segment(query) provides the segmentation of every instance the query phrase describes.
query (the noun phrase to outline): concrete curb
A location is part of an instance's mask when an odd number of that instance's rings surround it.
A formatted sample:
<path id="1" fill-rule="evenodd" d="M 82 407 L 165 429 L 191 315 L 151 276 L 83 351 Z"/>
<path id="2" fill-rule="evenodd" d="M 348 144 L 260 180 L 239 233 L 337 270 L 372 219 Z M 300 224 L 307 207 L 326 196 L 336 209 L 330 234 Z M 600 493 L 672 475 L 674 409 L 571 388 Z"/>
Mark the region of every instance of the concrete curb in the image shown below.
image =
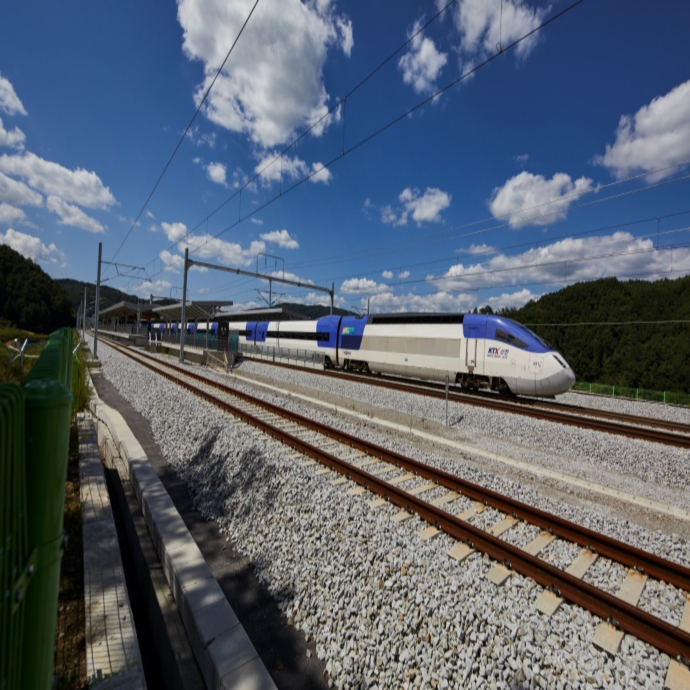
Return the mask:
<path id="1" fill-rule="evenodd" d="M 98 432 L 99 445 L 107 445 L 106 427 L 110 434 L 117 453 L 122 458 L 167 580 L 176 603 L 196 659 L 208 688 L 240 688 L 248 690 L 276 688 L 274 683 L 221 589 L 163 485 L 150 464 L 146 455 L 119 412 L 104 404 L 93 389 L 89 405 L 94 416 Z"/>

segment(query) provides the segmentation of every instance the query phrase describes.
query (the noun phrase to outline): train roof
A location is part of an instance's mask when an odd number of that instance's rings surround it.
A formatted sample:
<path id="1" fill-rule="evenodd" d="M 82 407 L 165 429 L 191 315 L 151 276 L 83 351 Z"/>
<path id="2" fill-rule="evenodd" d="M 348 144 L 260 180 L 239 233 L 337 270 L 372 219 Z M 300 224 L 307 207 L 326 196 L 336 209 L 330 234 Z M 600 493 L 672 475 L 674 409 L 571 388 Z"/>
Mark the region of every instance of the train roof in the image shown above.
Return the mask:
<path id="1" fill-rule="evenodd" d="M 368 323 L 381 325 L 388 324 L 462 324 L 465 316 L 464 313 L 423 312 L 417 313 L 404 313 L 376 314 L 368 316 Z"/>

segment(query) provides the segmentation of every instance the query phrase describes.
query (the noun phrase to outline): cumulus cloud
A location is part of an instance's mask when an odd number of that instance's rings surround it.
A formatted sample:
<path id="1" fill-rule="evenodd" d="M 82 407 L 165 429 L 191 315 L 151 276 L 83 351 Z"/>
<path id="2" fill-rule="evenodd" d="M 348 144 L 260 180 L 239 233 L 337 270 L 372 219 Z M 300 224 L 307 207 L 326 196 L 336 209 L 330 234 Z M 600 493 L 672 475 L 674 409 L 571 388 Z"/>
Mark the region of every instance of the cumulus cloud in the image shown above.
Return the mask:
<path id="1" fill-rule="evenodd" d="M 178 242 L 178 251 L 183 256 L 185 248 L 189 248 L 190 254 L 194 253 L 194 258 L 200 260 L 215 261 L 228 266 L 243 266 L 250 265 L 256 258 L 256 254 L 266 251 L 266 244 L 262 241 L 253 241 L 247 249 L 243 249 L 240 244 L 226 241 L 216 238 L 209 234 L 196 235 L 192 233 L 186 236 L 187 232 L 187 226 L 180 222 L 171 223 L 161 222 L 161 228 L 171 242 Z M 165 254 L 171 262 L 170 254 Z"/>
<path id="2" fill-rule="evenodd" d="M 279 231 L 277 230 L 266 233 L 260 235 L 261 239 L 271 243 L 276 244 L 282 248 L 289 249 L 299 249 L 299 243 L 291 236 L 287 230 L 284 229 Z"/>
<path id="3" fill-rule="evenodd" d="M 47 246 L 38 238 L 24 233 L 18 232 L 10 228 L 4 234 L 0 233 L 0 244 L 4 244 L 10 247 L 24 256 L 38 263 L 49 264 L 63 264 L 65 260 L 64 254 L 58 249 L 54 243 Z"/>
<path id="4" fill-rule="evenodd" d="M 465 265 L 461 263 L 452 266 L 441 276 L 430 276 L 426 278 L 441 290 L 463 290 L 543 283 L 559 285 L 611 276 L 626 277 L 639 277 L 650 280 L 658 280 L 666 275 L 672 260 L 672 268 L 678 275 L 690 273 L 690 248 L 680 247 L 665 251 L 655 251 L 653 240 L 636 237 L 627 232 L 617 232 L 610 235 L 582 238 L 569 238 L 513 255 L 499 254 L 483 263 Z"/>
<path id="5" fill-rule="evenodd" d="M 617 178 L 624 178 L 634 173 L 650 171 L 690 160 L 690 79 L 671 90 L 668 94 L 654 98 L 649 104 L 640 108 L 634 116 L 624 115 L 620 119 L 615 142 L 606 146 L 606 152 L 596 158 L 596 162 L 610 169 Z M 649 181 L 656 181 L 674 174 L 676 170 L 672 169 L 649 175 Z"/>
<path id="6" fill-rule="evenodd" d="M 389 270 L 384 270 L 382 273 L 382 277 L 385 279 L 389 280 L 393 278 L 393 272 Z"/>
<path id="7" fill-rule="evenodd" d="M 480 245 L 471 244 L 470 247 L 456 250 L 456 253 L 461 254 L 468 254 L 472 255 L 485 254 L 491 254 L 496 253 L 496 249 L 484 243 Z"/>
<path id="8" fill-rule="evenodd" d="M 403 82 L 412 86 L 415 92 L 419 94 L 431 94 L 436 88 L 435 82 L 447 61 L 447 54 L 438 51 L 433 40 L 420 33 L 413 38 L 409 51 L 399 59 L 398 67 L 403 72 Z M 413 34 L 419 30 L 421 22 L 417 21 L 410 33 Z"/>
<path id="9" fill-rule="evenodd" d="M 182 256 L 173 254 L 167 250 L 164 250 L 159 253 L 159 257 L 163 264 L 163 270 L 176 273 L 180 273 L 184 267 L 184 257 Z"/>
<path id="10" fill-rule="evenodd" d="M 4 154 L 0 157 L 0 171 L 12 176 L 22 178 L 32 188 L 48 195 L 52 195 L 87 208 L 99 208 L 104 209 L 113 205 L 116 201 L 109 188 L 104 186 L 97 174 L 80 168 L 72 171 L 56 163 L 44 160 L 32 153 L 28 152 L 23 154 L 10 155 Z"/>
<path id="11" fill-rule="evenodd" d="M 389 286 L 382 284 L 378 284 L 373 280 L 366 278 L 352 278 L 344 281 L 340 288 L 340 292 L 347 294 L 359 294 L 363 293 L 368 294 L 377 294 L 389 291 L 390 290 Z"/>
<path id="12" fill-rule="evenodd" d="M 25 108 L 16 94 L 12 84 L 0 74 L 0 109 L 9 115 L 27 115 Z"/>
<path id="13" fill-rule="evenodd" d="M 76 206 L 67 203 L 63 200 L 55 196 L 49 196 L 46 201 L 46 205 L 49 210 L 59 216 L 58 224 L 80 228 L 93 233 L 103 233 L 105 231 L 101 223 L 89 216 Z"/>
<path id="14" fill-rule="evenodd" d="M 573 182 L 567 173 L 557 173 L 549 180 L 541 175 L 535 175 L 525 171 L 511 178 L 501 188 L 495 188 L 489 203 L 489 209 L 495 218 L 507 218 L 511 227 L 516 228 L 526 225 L 546 225 L 566 218 L 568 209 L 580 196 L 594 190 L 592 179 L 581 177 Z"/>
<path id="15" fill-rule="evenodd" d="M 7 225 L 17 222 L 24 223 L 26 222 L 26 216 L 23 210 L 6 203 L 0 201 L 0 224 Z"/>
<path id="16" fill-rule="evenodd" d="M 42 195 L 31 189 L 24 183 L 8 177 L 0 171 L 0 200 L 16 206 L 43 206 L 43 199 Z"/>
<path id="17" fill-rule="evenodd" d="M 187 229 L 185 224 L 178 222 L 172 223 L 162 222 L 161 227 L 168 239 L 172 242 L 178 242 L 184 237 L 187 232 Z"/>
<path id="18" fill-rule="evenodd" d="M 309 179 L 315 183 L 319 182 L 328 184 L 333 175 L 319 162 L 312 163 L 311 169 L 305 161 L 296 156 L 292 157 L 286 155 L 280 156 L 277 151 L 271 151 L 262 155 L 259 162 L 255 168 L 255 173 L 260 174 L 261 181 L 268 185 L 282 181 L 295 180 L 303 178 L 313 173 Z"/>
<path id="19" fill-rule="evenodd" d="M 522 0 L 505 0 L 501 3 L 482 0 L 458 0 L 453 9 L 454 24 L 460 39 L 458 50 L 461 62 L 466 66 L 495 53 L 499 44 L 506 46 L 533 30 L 542 23 L 548 6 L 533 8 Z M 515 50 L 519 58 L 526 58 L 539 41 L 535 35 L 519 43 Z M 436 0 L 439 7 L 445 6 L 445 0 Z"/>
<path id="20" fill-rule="evenodd" d="M 288 280 L 301 283 L 306 286 L 314 285 L 314 281 L 310 279 L 305 278 L 298 275 L 290 272 L 286 272 L 279 270 L 273 270 L 266 274 L 278 278 L 282 278 Z"/>
<path id="21" fill-rule="evenodd" d="M 137 295 L 147 298 L 151 295 L 160 295 L 163 293 L 169 293 L 172 284 L 168 281 L 160 279 L 155 281 L 145 281 L 132 288 L 132 292 Z"/>
<path id="22" fill-rule="evenodd" d="M 398 276 L 399 279 L 403 280 L 409 277 L 410 276 L 410 272 L 406 270 L 399 273 Z"/>
<path id="23" fill-rule="evenodd" d="M 220 185 L 227 186 L 226 179 L 226 166 L 221 163 L 212 162 L 205 167 L 208 178 L 215 183 Z"/>
<path id="24" fill-rule="evenodd" d="M 0 117 L 0 147 L 14 148 L 21 151 L 24 147 L 25 141 L 25 135 L 18 127 L 14 127 L 11 131 L 5 130 L 2 119 Z"/>
<path id="25" fill-rule="evenodd" d="M 521 166 L 519 167 L 524 167 L 527 163 L 529 159 L 529 154 L 523 154 L 515 156 L 515 161 Z"/>
<path id="26" fill-rule="evenodd" d="M 399 196 L 399 200 L 402 204 L 402 210 L 398 212 L 394 211 L 391 206 L 385 206 L 382 210 L 382 222 L 397 225 L 406 225 L 410 216 L 419 226 L 426 222 L 440 222 L 442 219 L 440 213 L 451 205 L 451 195 L 437 188 L 427 188 L 423 195 L 417 188 L 405 188 Z"/>
<path id="27" fill-rule="evenodd" d="M 466 312 L 475 305 L 477 298 L 475 294 L 456 294 L 440 291 L 432 294 L 418 295 L 414 293 L 396 294 L 389 292 L 378 295 L 369 301 L 369 308 L 371 313 L 431 312 Z M 366 298 L 361 299 L 361 308 L 366 309 L 368 304 Z"/>
<path id="28" fill-rule="evenodd" d="M 217 80 L 204 107 L 204 114 L 213 122 L 232 131 L 246 133 L 253 142 L 265 148 L 286 142 L 297 129 L 314 122 L 328 112 L 329 97 L 323 84 L 323 71 L 330 49 L 341 49 L 348 57 L 353 46 L 352 22 L 344 15 L 335 13 L 334 4 L 328 0 L 304 3 L 300 0 L 264 0 L 257 9 L 234 50 L 232 58 Z M 198 104 L 209 86 L 252 6 L 251 0 L 178 0 L 178 19 L 183 29 L 183 49 L 188 58 L 203 62 L 205 77 L 194 95 Z M 319 136 L 329 122 L 324 122 L 312 132 Z"/>

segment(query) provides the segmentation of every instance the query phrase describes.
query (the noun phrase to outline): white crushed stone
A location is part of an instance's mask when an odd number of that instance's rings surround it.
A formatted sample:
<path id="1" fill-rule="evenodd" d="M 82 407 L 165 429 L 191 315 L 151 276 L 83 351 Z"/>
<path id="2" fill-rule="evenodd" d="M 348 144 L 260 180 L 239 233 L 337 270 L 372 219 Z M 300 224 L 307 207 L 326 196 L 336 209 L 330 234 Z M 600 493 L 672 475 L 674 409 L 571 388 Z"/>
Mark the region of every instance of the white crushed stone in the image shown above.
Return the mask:
<path id="1" fill-rule="evenodd" d="M 427 526 L 417 517 L 395 525 L 390 519 L 397 508 L 370 509 L 363 497 L 349 497 L 344 489 L 314 475 L 319 465 L 303 468 L 290 456 L 292 451 L 135 364 L 102 344 L 100 350 L 103 373 L 150 423 L 156 440 L 175 471 L 185 480 L 201 513 L 217 522 L 252 561 L 258 577 L 269 588 L 288 620 L 316 643 L 317 654 L 324 660 L 333 688 L 609 687 L 614 688 L 661 687 L 668 667 L 668 657 L 627 634 L 615 659 L 591 645 L 599 619 L 578 607 L 564 604 L 550 620 L 543 617 L 533 606 L 542 589 L 532 581 L 515 574 L 499 589 L 483 577 L 496 563 L 476 553 L 459 565 L 445 554 L 451 541 L 443 535 L 422 543 L 414 533 Z M 600 440 L 601 435 L 519 418 L 516 423 L 462 406 L 461 434 L 476 444 L 493 444 L 513 451 L 522 443 L 531 462 L 534 447 L 544 448 L 542 460 L 570 473 L 579 462 L 591 469 L 607 459 L 606 473 L 625 472 L 636 488 L 655 480 L 655 493 L 678 499 L 668 485 L 680 480 L 682 458 L 673 457 L 662 474 L 653 469 L 657 449 L 646 443 L 642 452 L 619 438 Z M 462 458 L 431 455 L 367 427 L 281 398 L 282 405 L 439 467 L 483 485 L 687 565 L 690 559 L 688 540 L 615 519 L 590 506 L 576 508 L 464 462 Z M 414 408 L 404 394 L 372 392 L 370 387 L 339 381 L 328 384 L 353 400 L 384 397 L 375 404 L 442 422 L 443 408 L 414 396 Z M 657 585 L 644 600 L 651 610 L 668 620 L 678 620 L 678 595 L 665 585 Z M 552 563 L 565 568 L 581 548 L 555 539 L 541 554 Z M 600 560 L 586 575 L 607 589 L 619 585 L 619 566 Z M 514 544 L 534 538 L 533 528 L 517 525 L 502 536 Z M 297 385 L 318 388 L 323 378 L 306 384 L 308 374 L 271 368 L 271 373 L 284 372 Z M 492 524 L 503 516 L 489 508 L 472 519 L 472 524 Z M 233 384 L 262 398 L 272 396 L 238 381 Z M 233 385 L 227 376 L 207 374 Z"/>

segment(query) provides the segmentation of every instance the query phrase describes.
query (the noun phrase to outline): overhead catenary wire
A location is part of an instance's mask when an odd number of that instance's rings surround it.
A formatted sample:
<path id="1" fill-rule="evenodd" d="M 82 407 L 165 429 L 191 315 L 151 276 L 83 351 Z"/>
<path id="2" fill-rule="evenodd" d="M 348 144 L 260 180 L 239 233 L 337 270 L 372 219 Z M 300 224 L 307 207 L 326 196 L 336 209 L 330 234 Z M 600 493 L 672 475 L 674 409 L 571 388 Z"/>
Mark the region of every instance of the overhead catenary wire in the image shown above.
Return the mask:
<path id="1" fill-rule="evenodd" d="M 227 205 L 231 201 L 241 195 L 242 191 L 248 188 L 260 178 L 262 174 L 291 150 L 306 136 L 341 107 L 345 108 L 348 99 L 355 93 L 386 65 L 453 5 L 458 0 L 450 0 L 443 7 L 424 24 L 420 26 L 399 46 L 364 77 L 342 97 L 336 101 L 330 109 L 303 131 L 284 148 L 232 194 L 210 213 L 193 227 L 179 240 L 168 247 L 170 249 L 176 246 L 204 224 L 208 224 L 209 220 Z M 343 135 L 342 154 L 345 150 L 345 133 L 343 128 Z M 282 190 L 278 196 L 282 195 Z"/>
<path id="2" fill-rule="evenodd" d="M 253 6 L 214 77 L 199 104 L 195 112 L 167 162 L 145 202 L 117 250 L 111 259 L 111 263 L 121 250 L 145 210 L 173 160 L 207 98 L 217 79 L 224 67 L 255 10 L 260 0 L 256 0 Z"/>
<path id="3" fill-rule="evenodd" d="M 536 27 L 517 39 L 507 46 L 499 53 L 495 53 L 451 81 L 447 84 L 357 142 L 317 169 L 312 171 L 295 182 L 289 187 L 229 225 L 219 232 L 190 250 L 190 254 L 194 253 L 248 219 L 252 217 L 279 199 L 298 188 L 305 182 L 329 168 L 338 161 L 357 150 L 396 124 L 437 98 L 444 93 L 491 63 L 498 57 L 507 53 L 526 40 L 562 17 L 584 2 L 584 0 L 576 0 L 572 4 L 553 15 Z M 259 173 L 238 189 L 226 202 L 237 196 L 258 178 Z M 172 249 L 189 237 L 191 230 L 186 235 L 170 245 L 167 249 Z M 196 228 L 204 223 L 205 219 L 196 226 Z"/>

